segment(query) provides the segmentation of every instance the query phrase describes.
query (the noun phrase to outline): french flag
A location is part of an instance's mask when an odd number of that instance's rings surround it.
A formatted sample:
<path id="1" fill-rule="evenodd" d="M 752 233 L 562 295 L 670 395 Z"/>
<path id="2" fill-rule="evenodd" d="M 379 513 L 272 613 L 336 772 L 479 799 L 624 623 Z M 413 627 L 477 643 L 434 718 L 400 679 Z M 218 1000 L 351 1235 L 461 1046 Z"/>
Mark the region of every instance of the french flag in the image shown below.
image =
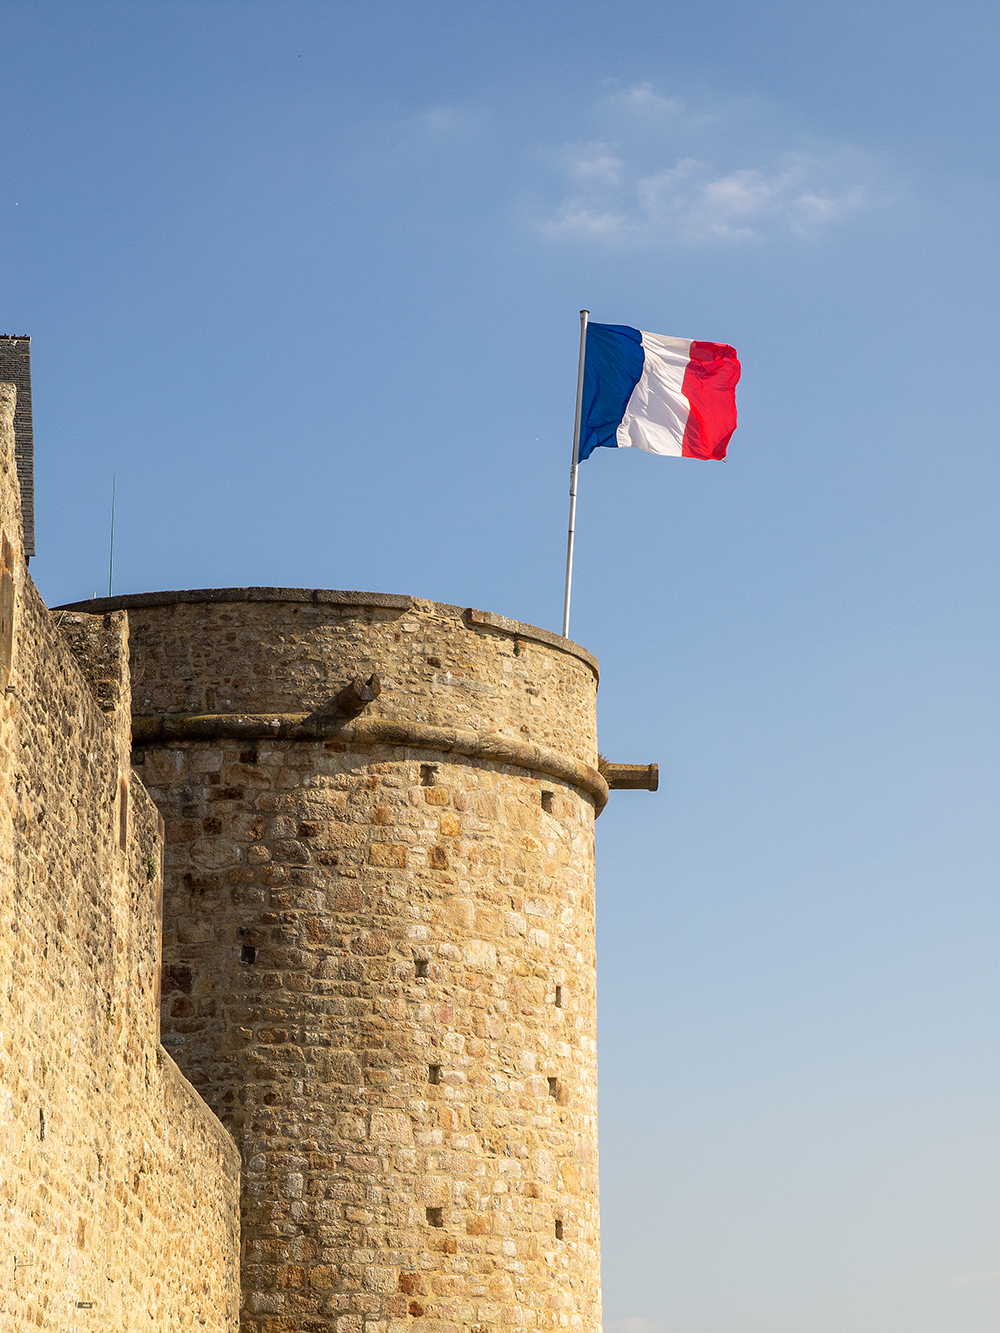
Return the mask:
<path id="1" fill-rule="evenodd" d="M 587 326 L 578 459 L 586 459 L 596 447 L 637 447 L 653 454 L 710 459 L 723 459 L 737 424 L 735 389 L 742 371 L 734 348 L 724 344 L 682 339 L 648 333 L 626 326 L 591 323 Z"/>

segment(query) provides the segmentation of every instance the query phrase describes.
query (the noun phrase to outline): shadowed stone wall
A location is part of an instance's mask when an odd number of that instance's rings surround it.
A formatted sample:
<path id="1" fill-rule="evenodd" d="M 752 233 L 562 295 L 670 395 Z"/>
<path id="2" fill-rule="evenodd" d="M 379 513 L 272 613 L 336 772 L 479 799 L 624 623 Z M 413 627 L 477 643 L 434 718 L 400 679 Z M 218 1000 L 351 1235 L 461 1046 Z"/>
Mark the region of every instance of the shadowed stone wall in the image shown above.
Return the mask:
<path id="1" fill-rule="evenodd" d="M 15 391 L 13 422 L 15 463 L 21 506 L 21 531 L 23 554 L 27 557 L 35 556 L 34 493 L 34 457 L 31 389 L 30 338 L 0 335 L 0 383 L 8 383 Z"/>
<path id="2" fill-rule="evenodd" d="M 0 1237 L 0 1329 L 14 1333 L 84 1328 L 113 1333 L 235 1332 L 238 1306 L 238 1156 L 229 1136 L 158 1043 L 158 983 L 162 824 L 141 783 L 130 776 L 130 704 L 126 616 L 48 612 L 25 569 L 13 435 L 15 385 L 0 382 Z"/>

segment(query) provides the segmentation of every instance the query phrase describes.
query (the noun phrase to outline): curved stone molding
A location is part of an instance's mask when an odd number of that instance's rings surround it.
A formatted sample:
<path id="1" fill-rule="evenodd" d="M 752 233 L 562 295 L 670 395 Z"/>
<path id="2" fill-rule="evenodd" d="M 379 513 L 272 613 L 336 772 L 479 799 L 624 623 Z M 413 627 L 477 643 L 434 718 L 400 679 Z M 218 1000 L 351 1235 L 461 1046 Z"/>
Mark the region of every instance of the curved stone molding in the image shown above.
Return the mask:
<path id="1" fill-rule="evenodd" d="M 370 719 L 350 723 L 313 714 L 222 714 L 145 716 L 133 718 L 132 731 L 134 746 L 166 741 L 201 741 L 219 738 L 246 740 L 269 738 L 287 740 L 336 740 L 351 746 L 406 746 L 456 754 L 524 768 L 563 780 L 588 793 L 595 802 L 595 814 L 600 814 L 609 798 L 609 784 L 596 769 L 546 748 L 495 735 L 481 736 L 474 732 L 415 723 Z"/>

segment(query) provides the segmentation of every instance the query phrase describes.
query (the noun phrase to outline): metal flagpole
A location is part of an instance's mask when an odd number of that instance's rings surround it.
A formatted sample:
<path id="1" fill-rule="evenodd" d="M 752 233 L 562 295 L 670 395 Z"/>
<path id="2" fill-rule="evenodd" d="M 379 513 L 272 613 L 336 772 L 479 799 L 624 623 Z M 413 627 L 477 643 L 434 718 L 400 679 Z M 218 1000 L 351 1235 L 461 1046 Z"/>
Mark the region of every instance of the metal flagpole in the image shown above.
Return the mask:
<path id="1" fill-rule="evenodd" d="M 571 471 L 570 476 L 570 500 L 564 606 L 562 636 L 568 638 L 569 628 L 577 496 L 577 483 L 585 359 L 587 331 L 589 319 L 589 310 L 580 311 L 581 333 L 574 433 Z"/>
<path id="2" fill-rule="evenodd" d="M 110 551 L 109 558 L 109 590 L 108 594 L 109 598 L 113 595 L 113 565 L 114 543 L 115 508 L 116 474 L 113 474 L 113 491 L 112 496 L 111 519 Z"/>

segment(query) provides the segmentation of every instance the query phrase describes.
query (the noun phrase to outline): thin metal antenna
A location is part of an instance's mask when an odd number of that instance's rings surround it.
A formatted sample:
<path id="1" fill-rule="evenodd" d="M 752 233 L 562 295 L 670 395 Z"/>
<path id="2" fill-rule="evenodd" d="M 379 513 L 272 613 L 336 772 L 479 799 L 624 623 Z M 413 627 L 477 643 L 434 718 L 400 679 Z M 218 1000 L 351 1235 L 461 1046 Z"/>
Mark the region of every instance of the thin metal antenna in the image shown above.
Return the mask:
<path id="1" fill-rule="evenodd" d="M 578 472 L 583 388 L 587 333 L 589 318 L 589 311 L 583 309 L 580 313 L 581 335 L 572 461 L 570 477 L 570 500 L 563 624 L 562 634 L 565 639 L 569 637 L 569 627 L 577 495 L 577 476 Z"/>
<path id="2" fill-rule="evenodd" d="M 113 570 L 114 548 L 115 512 L 116 488 L 116 474 L 113 474 L 113 484 L 111 514 L 110 550 L 109 561 L 109 578 L 108 593 L 109 599 L 113 594 Z"/>

